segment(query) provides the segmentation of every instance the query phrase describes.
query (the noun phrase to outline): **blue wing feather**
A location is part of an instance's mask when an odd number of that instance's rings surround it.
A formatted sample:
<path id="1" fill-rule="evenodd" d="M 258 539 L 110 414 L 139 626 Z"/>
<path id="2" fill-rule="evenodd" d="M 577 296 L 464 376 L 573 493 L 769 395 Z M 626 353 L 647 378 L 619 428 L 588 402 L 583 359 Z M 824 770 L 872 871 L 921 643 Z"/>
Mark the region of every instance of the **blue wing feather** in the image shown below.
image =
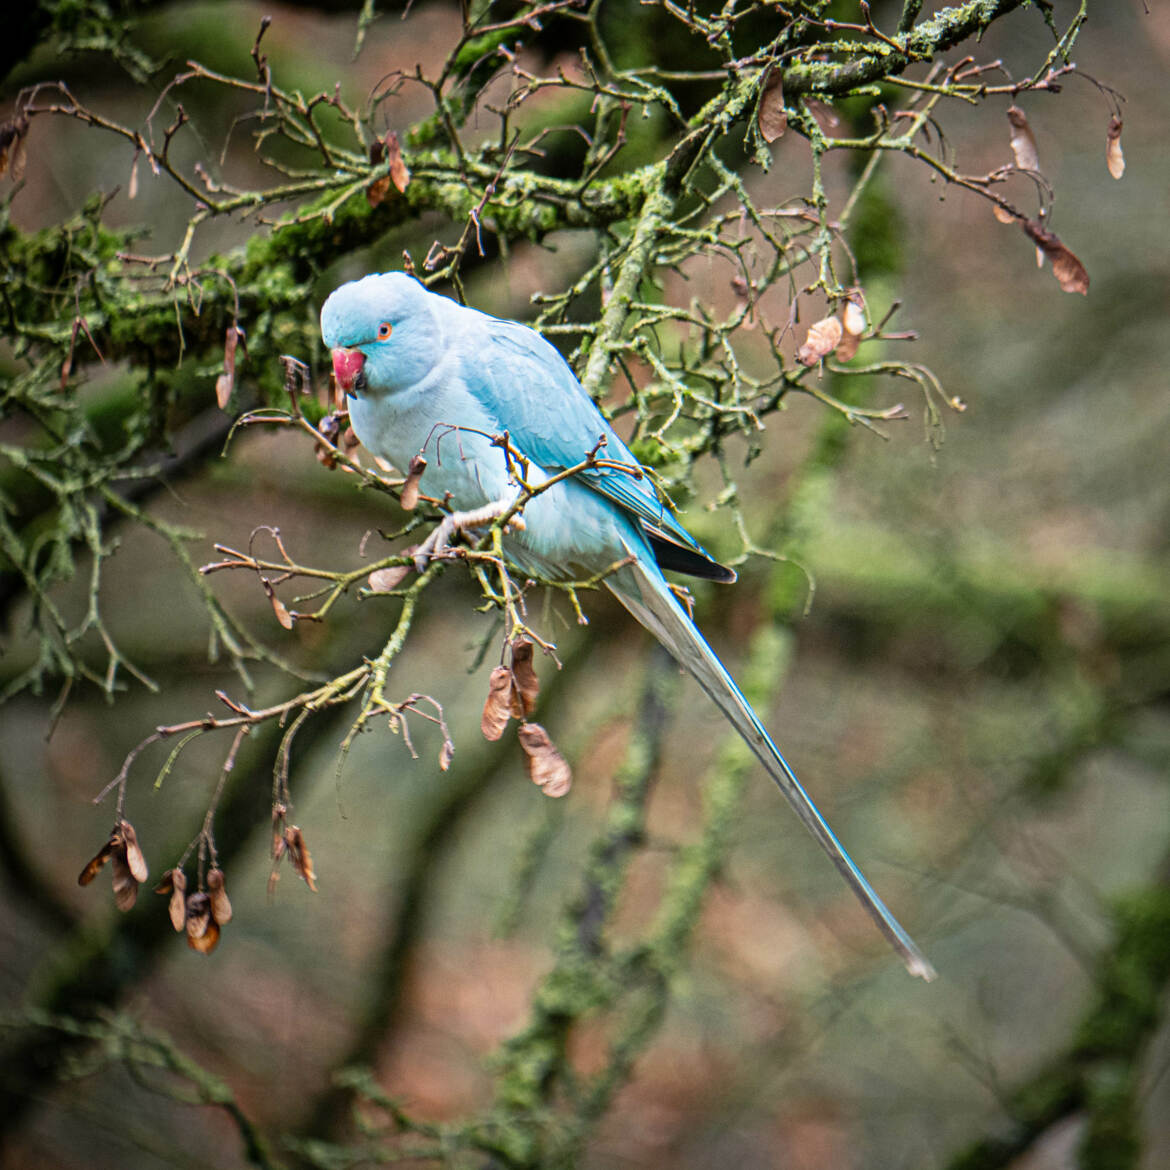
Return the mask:
<path id="1" fill-rule="evenodd" d="M 582 387 L 563 357 L 549 342 L 529 328 L 469 310 L 462 311 L 480 319 L 474 346 L 468 348 L 475 366 L 465 382 L 484 407 L 497 410 L 506 405 L 507 428 L 515 446 L 548 471 L 579 464 L 604 435 L 606 444 L 599 458 L 629 467 L 629 472 L 608 466 L 583 470 L 579 476 L 589 486 L 641 521 L 652 544 L 676 546 L 679 551 L 670 567 L 722 579 L 734 579 L 734 573 L 718 565 L 679 522 L 649 477 Z"/>

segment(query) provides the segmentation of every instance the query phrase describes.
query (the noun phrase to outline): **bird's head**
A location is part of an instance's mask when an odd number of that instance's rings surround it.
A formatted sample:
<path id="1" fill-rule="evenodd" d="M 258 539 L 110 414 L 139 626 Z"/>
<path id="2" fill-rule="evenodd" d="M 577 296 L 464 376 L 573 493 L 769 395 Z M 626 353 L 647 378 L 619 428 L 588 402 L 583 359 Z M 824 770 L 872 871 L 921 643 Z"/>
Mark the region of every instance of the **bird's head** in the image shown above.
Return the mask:
<path id="1" fill-rule="evenodd" d="M 408 388 L 425 375 L 440 357 L 441 335 L 431 306 L 436 297 L 414 278 L 403 273 L 374 274 L 338 287 L 327 299 L 321 311 L 322 338 L 331 351 L 334 371 L 339 387 L 347 394 L 359 394 L 370 388 L 376 392 Z"/>

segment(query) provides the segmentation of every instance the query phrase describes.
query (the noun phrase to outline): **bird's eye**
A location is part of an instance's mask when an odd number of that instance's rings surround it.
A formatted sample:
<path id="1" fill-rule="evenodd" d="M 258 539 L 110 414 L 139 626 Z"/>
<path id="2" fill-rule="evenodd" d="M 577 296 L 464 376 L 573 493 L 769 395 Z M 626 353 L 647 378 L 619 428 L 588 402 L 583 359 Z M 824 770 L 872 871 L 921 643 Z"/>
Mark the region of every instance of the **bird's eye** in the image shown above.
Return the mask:
<path id="1" fill-rule="evenodd" d="M 385 341 L 390 338 L 392 331 L 392 325 L 388 322 L 382 322 L 379 326 L 377 332 L 377 341 Z"/>

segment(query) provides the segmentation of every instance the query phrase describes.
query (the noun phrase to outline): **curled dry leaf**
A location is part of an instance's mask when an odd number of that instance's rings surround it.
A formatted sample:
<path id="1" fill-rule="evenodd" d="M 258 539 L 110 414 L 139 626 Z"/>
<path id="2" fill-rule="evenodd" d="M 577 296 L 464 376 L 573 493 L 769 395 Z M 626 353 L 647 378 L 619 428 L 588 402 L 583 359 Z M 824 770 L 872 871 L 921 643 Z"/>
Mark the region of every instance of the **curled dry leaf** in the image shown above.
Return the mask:
<path id="1" fill-rule="evenodd" d="M 1013 104 L 1006 113 L 1011 127 L 1010 144 L 1016 167 L 1022 170 L 1039 171 L 1040 167 L 1037 147 L 1033 133 L 1023 111 Z"/>
<path id="2" fill-rule="evenodd" d="M 1125 161 L 1121 143 L 1121 136 L 1123 125 L 1122 119 L 1116 115 L 1112 115 L 1107 130 L 1106 159 L 1109 172 L 1115 180 L 1119 180 L 1123 177 L 1125 170 Z"/>
<path id="3" fill-rule="evenodd" d="M 1010 224 L 1015 222 L 1016 218 L 1013 214 L 1000 204 L 996 203 L 993 206 L 993 214 L 998 221 L 1003 224 Z"/>
<path id="4" fill-rule="evenodd" d="M 290 862 L 297 873 L 306 883 L 313 892 L 317 891 L 315 875 L 310 854 L 302 832 L 297 825 L 286 827 L 283 836 Z"/>
<path id="5" fill-rule="evenodd" d="M 1080 260 L 1054 233 L 1047 231 L 1038 221 L 1026 220 L 1021 225 L 1024 231 L 1035 243 L 1041 261 L 1045 257 L 1051 262 L 1054 275 L 1065 292 L 1087 295 L 1089 287 L 1089 275 Z"/>
<path id="6" fill-rule="evenodd" d="M 562 797 L 570 790 L 572 780 L 570 766 L 552 742 L 546 731 L 541 725 L 527 722 L 521 725 L 518 731 L 519 741 L 525 753 L 527 771 L 530 779 L 549 797 Z"/>
<path id="7" fill-rule="evenodd" d="M 499 740 L 507 726 L 512 714 L 512 695 L 514 687 L 514 676 L 509 668 L 501 665 L 492 670 L 489 680 L 489 690 L 481 718 L 481 732 L 488 741 Z"/>
<path id="8" fill-rule="evenodd" d="M 787 126 L 787 118 L 782 87 L 782 74 L 777 70 L 771 70 L 760 103 L 757 120 L 759 132 L 764 139 L 769 144 L 781 137 Z"/>
<path id="9" fill-rule="evenodd" d="M 375 593 L 387 593 L 396 588 L 413 569 L 413 564 L 405 565 L 391 566 L 372 571 L 367 578 L 368 587 Z M 408 554 L 412 550 L 406 550 Z"/>
<path id="10" fill-rule="evenodd" d="M 421 477 L 427 466 L 427 461 L 420 453 L 411 459 L 407 475 L 400 496 L 401 507 L 405 510 L 412 511 L 418 506 L 420 492 L 419 485 Z"/>
<path id="11" fill-rule="evenodd" d="M 534 645 L 530 638 L 518 637 L 512 642 L 512 655 L 511 660 L 515 694 L 519 701 L 520 711 L 517 718 L 525 718 L 534 710 L 539 691 L 539 680 L 533 665 Z"/>
<path id="12" fill-rule="evenodd" d="M 211 914 L 215 922 L 221 926 L 227 924 L 232 918 L 232 909 L 230 901 L 226 892 L 223 872 L 218 868 L 213 868 L 208 871 L 206 879 L 209 895 Z"/>
<path id="13" fill-rule="evenodd" d="M 807 366 L 812 366 L 836 350 L 842 339 L 843 329 L 841 322 L 834 315 L 816 322 L 810 326 L 804 342 L 798 351 L 796 360 Z"/>
<path id="14" fill-rule="evenodd" d="M 439 764 L 441 771 L 447 771 L 450 767 L 455 750 L 453 742 L 449 738 L 445 738 L 440 750 L 439 759 Z"/>

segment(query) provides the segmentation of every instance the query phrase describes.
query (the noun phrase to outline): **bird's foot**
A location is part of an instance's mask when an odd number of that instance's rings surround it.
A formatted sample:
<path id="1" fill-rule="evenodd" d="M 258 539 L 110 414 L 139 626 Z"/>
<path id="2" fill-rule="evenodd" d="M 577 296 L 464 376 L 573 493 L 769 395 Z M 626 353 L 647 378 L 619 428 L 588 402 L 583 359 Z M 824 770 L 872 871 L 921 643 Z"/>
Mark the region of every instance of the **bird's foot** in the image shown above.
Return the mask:
<path id="1" fill-rule="evenodd" d="M 415 570 L 420 574 L 424 572 L 430 560 L 443 558 L 449 555 L 450 542 L 455 533 L 478 527 L 498 518 L 508 511 L 514 504 L 514 499 L 509 498 L 491 502 L 476 509 L 449 514 L 413 553 Z M 524 522 L 520 515 L 509 518 L 508 527 L 523 530 Z"/>

